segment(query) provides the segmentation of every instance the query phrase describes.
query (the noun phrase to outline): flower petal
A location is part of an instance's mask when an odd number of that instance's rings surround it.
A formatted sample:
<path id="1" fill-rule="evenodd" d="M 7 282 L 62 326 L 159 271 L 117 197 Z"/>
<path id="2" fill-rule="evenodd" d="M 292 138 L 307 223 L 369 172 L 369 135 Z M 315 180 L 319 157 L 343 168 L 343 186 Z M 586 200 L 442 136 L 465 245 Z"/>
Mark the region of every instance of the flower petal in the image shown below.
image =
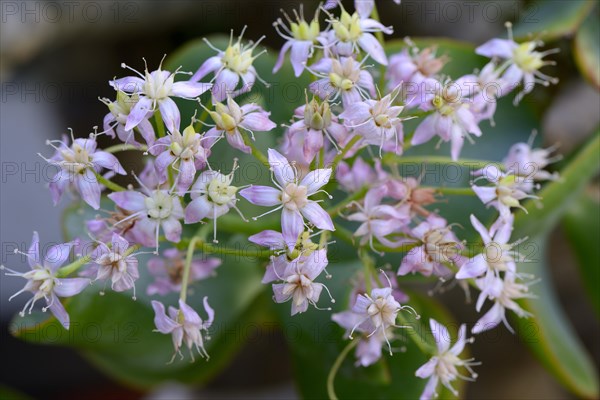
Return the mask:
<path id="1" fill-rule="evenodd" d="M 107 197 L 113 201 L 119 207 L 125 210 L 133 212 L 137 212 L 145 209 L 145 200 L 146 196 L 139 192 L 129 190 L 129 191 L 114 192 L 109 194 Z"/>
<path id="2" fill-rule="evenodd" d="M 279 190 L 271 187 L 265 186 L 258 186 L 251 186 L 241 190 L 239 194 L 251 203 L 256 205 L 267 206 L 273 206 L 281 204 L 281 200 L 282 192 Z"/>
<path id="3" fill-rule="evenodd" d="M 208 216 L 212 211 L 211 205 L 206 196 L 200 196 L 193 200 L 189 203 L 185 210 L 185 214 L 184 223 L 187 224 L 196 223 L 202 220 Z"/>
<path id="4" fill-rule="evenodd" d="M 153 300 L 151 303 L 155 313 L 154 323 L 158 331 L 164 334 L 168 334 L 180 326 L 178 324 L 166 315 L 165 309 L 164 305 L 160 302 Z"/>
<path id="5" fill-rule="evenodd" d="M 160 100 L 158 104 L 161 115 L 167 129 L 171 132 L 180 127 L 180 112 L 177 106 L 174 101 L 170 98 L 165 98 Z"/>
<path id="6" fill-rule="evenodd" d="M 136 104 L 132 108 L 127 118 L 125 126 L 125 131 L 130 131 L 139 124 L 142 120 L 146 118 L 149 112 L 152 111 L 152 100 L 145 96 L 141 96 Z"/>
<path id="7" fill-rule="evenodd" d="M 79 294 L 84 288 L 90 284 L 90 280 L 83 278 L 64 278 L 62 279 L 57 279 L 57 283 L 54 288 L 54 292 L 57 296 L 62 297 L 70 297 Z"/>
<path id="8" fill-rule="evenodd" d="M 213 84 L 201 82 L 185 81 L 181 81 L 173 83 L 172 89 L 170 95 L 183 98 L 194 98 L 199 96 L 211 88 Z"/>
<path id="9" fill-rule="evenodd" d="M 277 151 L 273 149 L 268 149 L 268 160 L 272 170 L 275 176 L 276 181 L 284 188 L 290 183 L 295 183 L 296 175 L 295 170 L 291 166 L 286 158 Z"/>
<path id="10" fill-rule="evenodd" d="M 323 186 L 328 183 L 331 176 L 332 170 L 331 168 L 327 168 L 323 169 L 317 169 L 310 172 L 303 178 L 300 184 L 302 186 L 307 186 L 307 195 L 309 196 L 315 193 Z"/>
<path id="11" fill-rule="evenodd" d="M 335 229 L 331 218 L 327 212 L 317 203 L 313 201 L 309 201 L 300 211 L 304 217 L 310 221 L 314 225 L 318 228 L 325 230 L 334 231 Z"/>

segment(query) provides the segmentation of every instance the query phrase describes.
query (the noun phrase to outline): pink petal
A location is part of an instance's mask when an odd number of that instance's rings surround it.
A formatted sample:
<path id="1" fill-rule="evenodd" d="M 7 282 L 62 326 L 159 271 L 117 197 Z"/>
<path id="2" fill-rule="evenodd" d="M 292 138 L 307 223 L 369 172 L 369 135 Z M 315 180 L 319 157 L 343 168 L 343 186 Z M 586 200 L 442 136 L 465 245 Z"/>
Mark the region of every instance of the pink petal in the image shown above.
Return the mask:
<path id="1" fill-rule="evenodd" d="M 222 65 L 221 56 L 214 56 L 207 59 L 190 79 L 190 81 L 198 81 L 208 74 L 212 72 L 217 71 Z"/>
<path id="2" fill-rule="evenodd" d="M 309 41 L 294 41 L 291 49 L 290 60 L 296 77 L 299 77 L 303 71 L 310 54 L 313 44 Z"/>
<path id="3" fill-rule="evenodd" d="M 130 93 L 134 93 L 141 92 L 143 88 L 145 81 L 139 77 L 135 76 L 128 76 L 130 77 L 125 77 L 114 80 L 109 81 L 110 86 L 116 89 L 126 92 Z"/>
<path id="4" fill-rule="evenodd" d="M 158 331 L 164 334 L 170 333 L 175 329 L 179 327 L 179 324 L 178 324 L 166 315 L 164 305 L 160 302 L 153 300 L 151 303 L 155 313 L 154 323 Z"/>
<path id="5" fill-rule="evenodd" d="M 239 125 L 251 131 L 265 132 L 270 131 L 276 127 L 276 124 L 269 119 L 270 113 L 266 112 L 262 112 L 254 112 L 244 115 L 243 122 Z"/>
<path id="6" fill-rule="evenodd" d="M 436 342 L 437 347 L 440 354 L 446 352 L 450 348 L 451 340 L 450 335 L 446 327 L 435 320 L 430 318 L 430 327 L 433 335 Z"/>
<path id="7" fill-rule="evenodd" d="M 175 218 L 172 215 L 171 218 L 162 221 L 161 224 L 163 230 L 166 238 L 168 240 L 176 243 L 180 241 L 181 237 L 182 230 L 182 226 L 180 222 Z M 179 200 L 174 200 L 177 201 Z"/>
<path id="8" fill-rule="evenodd" d="M 323 186 L 328 183 L 332 172 L 331 168 L 327 168 L 321 169 L 314 170 L 308 173 L 302 180 L 300 184 L 302 186 L 307 186 L 307 195 L 309 196 L 315 193 Z"/>
<path id="9" fill-rule="evenodd" d="M 256 205 L 267 206 L 273 206 L 281 204 L 281 196 L 282 194 L 280 190 L 271 187 L 265 186 L 260 186 L 251 186 L 240 191 L 239 194 L 251 203 Z"/>
<path id="10" fill-rule="evenodd" d="M 294 183 L 296 178 L 295 171 L 291 166 L 286 158 L 274 149 L 268 149 L 268 160 L 272 170 L 278 183 L 284 188 L 290 183 Z"/>
<path id="11" fill-rule="evenodd" d="M 283 64 L 284 59 L 287 52 L 291 46 L 293 42 L 294 41 L 286 41 L 280 50 L 277 60 L 272 72 L 275 73 L 280 69 Z"/>
<path id="12" fill-rule="evenodd" d="M 212 84 L 208 83 L 188 81 L 181 81 L 173 83 L 172 89 L 170 94 L 177 97 L 188 98 L 194 98 L 199 96 L 212 87 Z"/>
<path id="13" fill-rule="evenodd" d="M 514 49 L 516 45 L 513 41 L 509 40 L 501 39 L 492 39 L 487 42 L 481 45 L 475 49 L 475 53 L 489 58 L 498 57 L 508 59 L 512 58 Z"/>
<path id="14" fill-rule="evenodd" d="M 470 220 L 473 226 L 482 238 L 484 243 L 486 245 L 491 242 L 491 238 L 489 234 L 487 229 L 481 223 L 472 213 L 470 216 Z"/>
<path id="15" fill-rule="evenodd" d="M 470 259 L 462 266 L 454 278 L 458 279 L 463 279 L 474 278 L 482 275 L 488 269 L 488 265 L 483 254 L 479 254 L 474 257 Z"/>
<path id="16" fill-rule="evenodd" d="M 325 230 L 334 231 L 335 229 L 331 218 L 327 212 L 317 203 L 313 201 L 310 201 L 300 210 L 303 216 L 318 228 Z"/>
<path id="17" fill-rule="evenodd" d="M 180 112 L 176 104 L 172 99 L 167 97 L 159 101 L 159 109 L 164 123 L 168 130 L 172 132 L 180 127 Z"/>
<path id="18" fill-rule="evenodd" d="M 102 151 L 98 151 L 92 154 L 92 163 L 96 168 L 96 166 L 105 168 L 113 171 L 117 173 L 122 175 L 126 175 L 125 171 L 116 157 L 112 154 Z"/>
<path id="19" fill-rule="evenodd" d="M 49 307 L 50 310 L 63 327 L 68 330 L 70 325 L 70 321 L 69 316 L 64 307 L 56 295 L 56 294 L 52 293 L 51 298 L 49 302 L 50 306 Z"/>
<path id="20" fill-rule="evenodd" d="M 138 101 L 133 107 L 127 117 L 127 120 L 125 126 L 125 131 L 130 131 L 138 125 L 142 120 L 146 118 L 148 113 L 152 110 L 152 100 L 145 96 L 141 96 Z"/>
<path id="21" fill-rule="evenodd" d="M 114 192 L 106 196 L 113 201 L 119 207 L 125 210 L 133 212 L 137 212 L 145 209 L 145 197 L 142 193 L 134 191 L 123 191 L 119 192 Z"/>
<path id="22" fill-rule="evenodd" d="M 76 182 L 77 188 L 83 200 L 93 208 L 97 210 L 100 206 L 100 187 L 96 177 L 92 171 L 88 169 L 86 169 L 83 175 L 76 175 Z"/>
<path id="23" fill-rule="evenodd" d="M 208 216 L 212 212 L 212 208 L 206 197 L 207 196 L 200 196 L 189 203 L 185 210 L 185 215 L 184 222 L 187 224 L 196 223 L 202 220 Z"/>
<path id="24" fill-rule="evenodd" d="M 285 244 L 283 239 L 283 235 L 279 232 L 272 230 L 266 230 L 247 238 L 249 241 L 258 245 L 272 249 L 282 249 Z"/>
<path id="25" fill-rule="evenodd" d="M 58 297 L 70 297 L 78 294 L 90 284 L 90 280 L 83 278 L 65 278 L 61 279 L 58 279 L 54 291 Z"/>
<path id="26" fill-rule="evenodd" d="M 373 58 L 377 62 L 382 65 L 386 65 L 388 64 L 384 49 L 376 38 L 372 34 L 364 32 L 358 41 L 359 46 Z"/>

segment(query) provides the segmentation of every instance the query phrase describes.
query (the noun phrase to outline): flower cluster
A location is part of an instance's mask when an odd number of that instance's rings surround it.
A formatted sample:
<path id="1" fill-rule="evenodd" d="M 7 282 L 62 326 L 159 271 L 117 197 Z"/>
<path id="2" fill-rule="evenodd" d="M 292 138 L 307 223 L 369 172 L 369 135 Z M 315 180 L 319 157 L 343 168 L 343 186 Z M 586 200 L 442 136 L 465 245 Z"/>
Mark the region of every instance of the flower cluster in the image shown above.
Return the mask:
<path id="1" fill-rule="evenodd" d="M 462 189 L 497 210 L 498 219 L 488 228 L 473 214 L 470 222 L 483 241 L 473 248 L 457 235 L 458 228 L 467 229 L 449 220 L 434 205 L 442 200 L 443 188 L 425 186 L 418 177 L 399 173 L 405 151 L 434 139 L 451 144 L 447 162 L 458 161 L 464 142 L 483 135 L 481 121 L 493 121 L 497 101 L 522 83 L 524 87 L 515 97 L 515 104 L 538 83 L 555 83 L 538 69 L 549 63 L 542 58 L 553 51 L 537 52 L 538 43 L 495 39 L 477 48 L 476 53 L 492 59 L 479 71 L 453 79 L 443 72 L 449 58 L 434 47 L 420 49 L 409 39 L 405 49 L 387 57 L 381 37 L 394 31 L 377 20 L 373 1 L 357 0 L 354 12 L 344 9 L 339 1 L 329 1 L 307 20 L 303 10 L 275 21 L 274 28 L 286 41 L 272 70 L 279 71 L 288 52 L 295 76 L 312 75 L 304 104 L 298 104 L 283 132 L 283 140 L 267 149 L 266 155 L 254 144 L 255 132 L 274 132 L 282 121 L 272 121 L 270 112 L 257 103 L 244 103 L 239 96 L 252 90 L 259 77 L 253 61 L 263 53 L 255 51 L 260 41 L 245 43 L 241 36 L 221 50 L 207 43 L 217 54 L 199 63 L 196 73 L 162 69 L 140 72 L 122 64 L 136 75 L 111 80 L 116 100 L 102 99 L 109 111 L 104 120 L 104 131 L 85 138 L 68 137 L 47 143 L 56 151 L 47 161 L 60 169 L 49 190 L 56 204 L 68 188 L 100 214 L 84 223 L 93 242 L 92 251 L 63 266 L 78 241 L 52 247 L 42 260 L 37 233 L 28 254 L 30 272 L 7 271 L 26 280 L 24 290 L 33 293 L 22 312 L 26 312 L 41 298 L 67 330 L 70 318 L 58 298 L 74 296 L 98 280 L 115 292 L 135 291 L 139 276 L 148 272 L 155 280 L 144 290 L 151 296 L 180 292 L 177 308 L 152 300 L 157 331 L 172 336 L 176 356 L 184 345 L 208 360 L 205 344 L 210 327 L 223 304 L 214 304 L 217 313 L 202 296 L 206 321 L 190 306 L 191 284 L 215 276 L 217 269 L 229 268 L 218 254 L 238 254 L 237 249 L 217 246 L 221 234 L 245 234 L 250 242 L 267 249 L 256 252 L 266 262 L 263 283 L 270 285 L 275 303 L 291 302 L 291 314 L 333 310 L 319 305 L 324 290 L 332 303 L 336 302 L 322 278 L 335 278 L 327 270 L 332 236 L 353 246 L 365 270 L 354 280 L 347 310 L 336 310 L 331 317 L 357 345 L 357 366 L 376 364 L 386 350 L 391 356 L 398 329 L 409 327 L 420 318 L 399 286 L 406 275 L 420 275 L 435 283 L 453 281 L 466 290 L 471 286 L 479 291 L 476 307 L 478 313 L 487 301 L 494 303 L 470 331 L 476 335 L 506 321 L 506 309 L 523 317 L 529 314 L 514 301 L 528 295 L 529 276 L 518 271 L 517 263 L 524 260 L 516 246 L 524 240 L 510 241 L 515 209 L 524 209 L 520 201 L 532 197 L 541 180 L 558 180 L 558 176 L 543 169 L 558 158 L 550 155 L 554 149 L 532 149 L 532 143 L 516 143 L 502 162 L 492 163 L 474 172 L 473 186 Z M 467 342 L 465 325 L 460 326 L 457 342 L 451 347 L 449 330 L 431 318 L 430 325 L 436 345 L 427 344 L 425 338 L 413 337 L 432 358 L 415 373 L 420 378 L 429 379 L 422 398 L 434 397 L 439 382 L 456 394 L 451 382 L 457 379 L 474 379 L 473 361 L 459 358 Z M 272 184 L 266 186 L 237 180 L 238 160 L 222 160 L 215 146 L 226 146 L 259 160 L 270 172 Z M 117 175 L 127 175 L 114 153 L 134 149 L 146 158 L 146 167 L 125 187 L 111 180 Z M 189 124 L 182 126 L 182 113 L 174 98 L 200 103 Z M 378 273 L 379 256 L 389 253 L 403 254 L 390 268 Z M 264 213 L 246 219 L 239 202 L 267 208 Z M 102 134 L 120 143 L 99 151 L 97 139 Z M 404 121 L 417 118 L 416 130 L 409 132 Z M 212 167 L 228 161 L 227 173 Z M 145 263 L 139 256 L 150 251 L 154 256 Z M 265 217 L 268 213 L 278 217 L 276 224 Z M 333 203 L 331 193 L 346 197 Z M 108 201 L 100 208 L 103 191 Z"/>

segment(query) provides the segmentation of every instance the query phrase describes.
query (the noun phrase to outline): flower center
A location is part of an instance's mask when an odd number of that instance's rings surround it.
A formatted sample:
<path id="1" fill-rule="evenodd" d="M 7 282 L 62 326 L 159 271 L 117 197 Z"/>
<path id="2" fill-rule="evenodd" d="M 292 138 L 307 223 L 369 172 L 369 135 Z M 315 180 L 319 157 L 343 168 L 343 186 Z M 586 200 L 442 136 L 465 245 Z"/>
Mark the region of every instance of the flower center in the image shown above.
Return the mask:
<path id="1" fill-rule="evenodd" d="M 512 259 L 507 253 L 511 246 L 506 244 L 502 244 L 492 241 L 486 245 L 484 253 L 484 257 L 489 265 L 495 269 L 499 271 L 504 271 L 508 270 L 506 263 Z"/>
<path id="2" fill-rule="evenodd" d="M 146 72 L 146 78 L 144 84 L 144 93 L 150 98 L 156 100 L 160 100 L 168 97 L 171 91 L 174 81 L 174 74 L 172 74 L 167 71 L 158 70 L 151 73 Z"/>
<path id="3" fill-rule="evenodd" d="M 513 61 L 519 68 L 528 73 L 531 73 L 537 70 L 543 66 L 542 55 L 541 53 L 534 51 L 536 44 L 533 42 L 525 42 L 516 47 L 513 51 Z"/>
<path id="4" fill-rule="evenodd" d="M 282 202 L 285 207 L 289 210 L 294 211 L 301 209 L 308 203 L 307 194 L 307 186 L 299 186 L 293 183 L 289 183 L 285 188 L 282 193 Z"/>
<path id="5" fill-rule="evenodd" d="M 237 191 L 237 187 L 230 185 L 230 179 L 221 179 L 215 178 L 209 183 L 207 192 L 211 200 L 218 205 L 222 205 L 227 204 L 231 202 L 235 199 L 235 195 Z"/>
<path id="6" fill-rule="evenodd" d="M 336 36 L 340 41 L 345 42 L 356 42 L 361 37 L 362 33 L 360 22 L 360 16 L 356 13 L 350 14 L 344 10 L 341 15 L 339 20 L 335 20 L 333 23 L 333 28 Z"/>
<path id="7" fill-rule="evenodd" d="M 438 362 L 436 366 L 436 374 L 442 382 L 448 382 L 455 379 L 458 373 L 456 367 L 456 365 L 460 364 L 461 362 L 459 358 L 453 354 L 449 352 L 442 353 L 444 354 L 439 355 Z"/>
<path id="8" fill-rule="evenodd" d="M 383 325 L 388 326 L 395 324 L 396 317 L 398 310 L 397 304 L 393 298 L 390 300 L 391 295 L 387 297 L 378 297 L 371 303 L 367 309 L 367 312 L 375 326 L 378 327 Z"/>
<path id="9" fill-rule="evenodd" d="M 314 42 L 320 33 L 320 28 L 318 20 L 314 19 L 310 24 L 303 20 L 302 20 L 297 23 L 291 23 L 290 25 L 293 37 L 298 40 L 303 41 L 307 41 Z"/>
<path id="10" fill-rule="evenodd" d="M 39 293 L 45 297 L 51 293 L 55 285 L 55 278 L 50 269 L 37 265 L 34 269 L 24 274 L 23 277 L 33 283 L 32 289 L 36 289 L 38 293 Z"/>
<path id="11" fill-rule="evenodd" d="M 254 59 L 252 55 L 252 48 L 244 51 L 242 50 L 239 42 L 232 45 L 228 46 L 223 55 L 221 60 L 225 68 L 227 68 L 239 74 L 245 74 L 250 66 L 252 65 Z"/>
<path id="12" fill-rule="evenodd" d="M 429 257 L 429 261 L 438 263 L 447 262 L 452 262 L 458 253 L 457 242 L 445 241 L 444 237 L 448 233 L 448 229 L 434 229 L 425 234 L 423 239 L 426 253 Z"/>
<path id="13" fill-rule="evenodd" d="M 150 197 L 145 198 L 145 204 L 147 212 L 148 217 L 153 219 L 160 220 L 169 218 L 173 209 L 173 198 L 164 191 L 157 190 L 152 193 Z"/>

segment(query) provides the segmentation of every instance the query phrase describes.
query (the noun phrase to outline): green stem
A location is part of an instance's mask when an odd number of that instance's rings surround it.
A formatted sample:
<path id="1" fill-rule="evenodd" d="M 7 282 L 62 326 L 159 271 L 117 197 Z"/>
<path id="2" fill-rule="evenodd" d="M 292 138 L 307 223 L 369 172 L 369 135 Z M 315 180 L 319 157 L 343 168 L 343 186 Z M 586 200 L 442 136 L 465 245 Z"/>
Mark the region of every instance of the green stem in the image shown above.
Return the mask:
<path id="1" fill-rule="evenodd" d="M 88 255 L 76 260 L 76 261 L 61 268 L 57 271 L 56 276 L 59 278 L 63 278 L 77 271 L 77 270 L 91 261 L 91 257 L 92 256 Z"/>
<path id="2" fill-rule="evenodd" d="M 200 250 L 204 253 L 211 254 L 230 255 L 247 258 L 254 258 L 252 259 L 260 258 L 267 259 L 274 253 L 271 251 L 266 249 L 257 250 L 245 248 L 235 248 L 207 243 L 199 236 L 195 236 L 189 243 L 184 240 L 180 243 L 179 242 L 180 247 L 188 246 L 188 253 L 190 248 L 194 249 L 195 248 Z"/>
<path id="3" fill-rule="evenodd" d="M 105 178 L 97 172 L 95 170 L 94 173 L 99 183 L 100 183 L 109 189 L 115 192 L 124 191 L 127 189 Z"/>
<path id="4" fill-rule="evenodd" d="M 453 161 L 450 157 L 440 156 L 408 156 L 410 157 L 401 156 L 391 153 L 386 153 L 382 158 L 382 162 L 387 165 L 404 164 L 433 164 L 456 165 L 467 168 L 480 169 L 490 165 L 493 165 L 501 169 L 505 169 L 502 163 L 494 161 L 473 159 L 461 159 L 457 161 Z"/>
<path id="5" fill-rule="evenodd" d="M 157 129 L 158 137 L 160 138 L 165 136 L 165 128 L 160 111 L 156 111 L 154 115 Z"/>
<path id="6" fill-rule="evenodd" d="M 341 162 L 343 158 L 350 150 L 361 138 L 358 134 L 349 141 L 339 154 L 336 155 L 330 167 L 331 168 L 334 173 L 340 161 Z"/>
<path id="7" fill-rule="evenodd" d="M 122 143 L 124 144 L 117 144 L 103 149 L 103 151 L 110 153 L 115 153 L 123 151 L 135 151 L 135 150 L 144 152 L 148 150 L 148 147 L 145 145 L 133 146 L 135 145 L 128 144 Z"/>
<path id="8" fill-rule="evenodd" d="M 356 339 L 349 342 L 338 356 L 335 361 L 328 375 L 327 380 L 327 389 L 328 395 L 330 400 L 339 400 L 335 393 L 334 382 L 336 376 L 338 371 L 348 354 L 352 349 L 358 345 L 359 341 L 360 340 Z"/>
<path id="9" fill-rule="evenodd" d="M 255 145 L 254 141 L 250 138 L 246 132 L 240 130 L 243 139 L 245 144 L 251 148 L 252 154 L 252 155 L 265 165 L 268 168 L 270 168 L 270 163 L 269 165 L 268 159 Z"/>
<path id="10" fill-rule="evenodd" d="M 433 189 L 438 192 L 445 195 L 471 196 L 475 196 L 476 195 L 472 188 L 464 188 L 444 187 L 423 187 L 425 190 L 425 188 L 429 189 Z"/>
<path id="11" fill-rule="evenodd" d="M 193 237 L 190 242 L 188 246 L 184 268 L 180 296 L 180 298 L 185 304 L 187 296 L 187 290 L 189 281 L 189 277 L 193 255 L 195 249 L 196 243 L 202 240 L 198 237 Z"/>
<path id="12" fill-rule="evenodd" d="M 359 256 L 363 265 L 365 287 L 366 293 L 370 294 L 372 290 L 371 274 L 371 270 L 374 269 L 374 263 L 372 258 L 368 256 L 364 248 L 360 248 L 359 251 Z"/>

